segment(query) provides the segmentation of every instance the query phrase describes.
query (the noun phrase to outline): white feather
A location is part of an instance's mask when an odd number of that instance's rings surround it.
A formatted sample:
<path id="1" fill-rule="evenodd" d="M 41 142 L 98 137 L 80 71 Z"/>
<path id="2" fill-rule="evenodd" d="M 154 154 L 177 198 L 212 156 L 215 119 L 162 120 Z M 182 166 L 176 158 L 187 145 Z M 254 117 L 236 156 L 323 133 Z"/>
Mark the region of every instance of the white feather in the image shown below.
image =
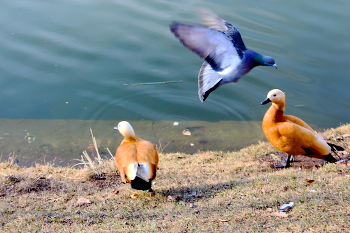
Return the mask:
<path id="1" fill-rule="evenodd" d="M 136 175 L 147 182 L 149 181 L 150 177 L 150 167 L 148 163 L 139 163 L 139 164 Z"/>
<path id="2" fill-rule="evenodd" d="M 129 164 L 127 168 L 128 173 L 127 171 L 128 178 L 131 180 L 134 180 L 135 179 L 138 167 L 138 164 L 136 163 L 132 163 L 134 164 Z"/>

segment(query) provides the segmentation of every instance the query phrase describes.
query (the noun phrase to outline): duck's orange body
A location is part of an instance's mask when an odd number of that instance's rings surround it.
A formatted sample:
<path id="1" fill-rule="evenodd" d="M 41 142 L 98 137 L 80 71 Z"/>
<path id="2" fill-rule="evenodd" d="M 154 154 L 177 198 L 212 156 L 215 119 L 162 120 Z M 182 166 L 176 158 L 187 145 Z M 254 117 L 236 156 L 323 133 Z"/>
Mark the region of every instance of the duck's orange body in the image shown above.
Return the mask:
<path id="1" fill-rule="evenodd" d="M 118 124 L 118 130 L 123 134 L 124 138 L 119 146 L 116 151 L 116 162 L 122 181 L 127 183 L 131 183 L 132 187 L 133 188 L 141 190 L 151 190 L 151 182 L 156 176 L 156 172 L 159 160 L 157 151 L 155 145 L 148 141 L 136 137 L 130 124 L 126 122 L 122 122 Z"/>
<path id="2" fill-rule="evenodd" d="M 289 166 L 289 160 L 291 155 L 305 155 L 322 159 L 332 162 L 336 161 L 330 154 L 331 148 L 326 141 L 316 134 L 311 127 L 302 120 L 294 116 L 288 115 L 284 115 L 285 101 L 285 96 L 282 91 L 275 89 L 269 92 L 268 97 L 262 104 L 272 102 L 272 104 L 265 114 L 262 123 L 262 128 L 266 137 L 271 144 L 278 149 L 288 154 L 287 166 Z"/>

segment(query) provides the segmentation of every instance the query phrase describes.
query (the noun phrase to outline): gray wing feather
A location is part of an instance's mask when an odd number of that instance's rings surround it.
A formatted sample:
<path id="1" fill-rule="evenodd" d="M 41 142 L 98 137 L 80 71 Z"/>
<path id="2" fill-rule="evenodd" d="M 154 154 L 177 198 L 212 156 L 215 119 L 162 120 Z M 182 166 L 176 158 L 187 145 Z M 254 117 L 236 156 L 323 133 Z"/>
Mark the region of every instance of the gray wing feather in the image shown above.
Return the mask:
<path id="1" fill-rule="evenodd" d="M 208 9 L 200 8 L 195 9 L 201 18 L 204 24 L 205 25 L 210 28 L 220 31 L 225 33 L 228 29 L 227 24 L 226 26 L 226 21 L 218 17 L 215 13 Z"/>
<path id="2" fill-rule="evenodd" d="M 238 49 L 238 53 L 242 59 L 243 55 L 242 51 L 246 50 L 247 49 L 237 28 L 231 24 L 224 20 L 218 17 L 215 13 L 208 9 L 199 8 L 198 10 L 197 8 L 197 12 L 200 16 L 204 24 L 205 25 L 209 27 L 222 32 L 231 37 L 236 45 L 236 49 Z"/>
<path id="3" fill-rule="evenodd" d="M 206 27 L 199 25 L 193 24 L 173 23 L 170 27 L 175 36 L 178 38 L 183 45 L 190 49 L 202 58 L 204 58 L 212 67 L 216 71 L 220 71 L 226 68 L 237 61 L 241 59 L 233 43 L 227 35 L 219 31 Z"/>

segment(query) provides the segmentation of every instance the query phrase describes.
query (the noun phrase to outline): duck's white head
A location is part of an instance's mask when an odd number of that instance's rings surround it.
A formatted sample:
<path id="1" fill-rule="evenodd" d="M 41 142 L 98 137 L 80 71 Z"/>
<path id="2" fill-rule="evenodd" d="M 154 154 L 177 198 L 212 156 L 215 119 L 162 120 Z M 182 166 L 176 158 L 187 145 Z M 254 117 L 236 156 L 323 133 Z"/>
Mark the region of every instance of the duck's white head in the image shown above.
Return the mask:
<path id="1" fill-rule="evenodd" d="M 120 122 L 119 122 L 117 127 L 114 127 L 114 129 L 119 131 L 124 137 L 125 138 L 132 137 L 136 137 L 135 133 L 130 123 L 126 121 L 122 121 Z"/>
<path id="2" fill-rule="evenodd" d="M 260 103 L 263 105 L 271 102 L 276 108 L 277 110 L 284 111 L 285 99 L 285 95 L 281 90 L 277 89 L 272 89 L 274 90 L 269 91 L 267 95 L 267 98 L 262 102 Z"/>

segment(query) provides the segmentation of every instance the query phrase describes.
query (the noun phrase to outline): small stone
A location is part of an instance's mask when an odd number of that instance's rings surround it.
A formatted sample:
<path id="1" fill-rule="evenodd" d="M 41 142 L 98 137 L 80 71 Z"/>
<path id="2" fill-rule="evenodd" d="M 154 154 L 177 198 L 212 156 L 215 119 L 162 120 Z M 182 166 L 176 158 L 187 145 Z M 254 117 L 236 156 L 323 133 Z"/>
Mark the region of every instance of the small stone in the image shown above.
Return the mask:
<path id="1" fill-rule="evenodd" d="M 179 201 L 180 197 L 177 195 L 173 196 L 169 195 L 167 198 L 167 201 L 174 202 Z"/>
<path id="2" fill-rule="evenodd" d="M 339 155 L 345 156 L 349 156 L 350 154 L 349 152 L 345 151 L 337 151 L 336 153 Z"/>
<path id="3" fill-rule="evenodd" d="M 285 212 L 273 212 L 275 213 L 271 213 L 270 216 L 280 217 L 284 217 L 283 218 L 290 216 Z"/>
<path id="4" fill-rule="evenodd" d="M 117 214 L 113 216 L 115 217 L 113 218 L 122 219 L 123 219 L 122 215 L 118 214 Z"/>
<path id="5" fill-rule="evenodd" d="M 187 196 L 189 197 L 195 197 L 197 194 L 197 192 L 195 191 L 193 192 L 192 193 Z"/>
<path id="6" fill-rule="evenodd" d="M 273 227 L 273 225 L 265 224 L 267 225 L 263 225 L 263 228 L 269 228 Z"/>
<path id="7" fill-rule="evenodd" d="M 305 179 L 305 181 L 309 184 L 313 183 L 315 180 L 311 179 Z"/>
<path id="8" fill-rule="evenodd" d="M 191 134 L 190 130 L 188 129 L 186 129 L 182 131 L 183 135 L 190 136 Z"/>
<path id="9" fill-rule="evenodd" d="M 229 222 L 229 220 L 223 219 L 219 219 L 220 222 Z"/>
<path id="10" fill-rule="evenodd" d="M 137 193 L 133 193 L 130 197 L 134 199 L 139 197 L 139 194 Z"/>
<path id="11" fill-rule="evenodd" d="M 151 197 L 155 196 L 155 192 L 154 191 L 150 191 L 152 192 L 149 192 L 149 196 Z"/>
<path id="12" fill-rule="evenodd" d="M 87 204 L 91 204 L 92 203 L 89 199 L 85 198 L 79 198 L 76 203 L 76 206 L 82 206 Z"/>
<path id="13" fill-rule="evenodd" d="M 341 141 L 345 139 L 341 136 L 337 136 L 339 137 L 335 137 L 336 142 L 337 141 Z"/>
<path id="14" fill-rule="evenodd" d="M 288 203 L 290 204 L 283 204 L 279 209 L 279 211 L 283 212 L 288 211 L 292 208 L 294 207 L 295 203 L 293 202 Z"/>

